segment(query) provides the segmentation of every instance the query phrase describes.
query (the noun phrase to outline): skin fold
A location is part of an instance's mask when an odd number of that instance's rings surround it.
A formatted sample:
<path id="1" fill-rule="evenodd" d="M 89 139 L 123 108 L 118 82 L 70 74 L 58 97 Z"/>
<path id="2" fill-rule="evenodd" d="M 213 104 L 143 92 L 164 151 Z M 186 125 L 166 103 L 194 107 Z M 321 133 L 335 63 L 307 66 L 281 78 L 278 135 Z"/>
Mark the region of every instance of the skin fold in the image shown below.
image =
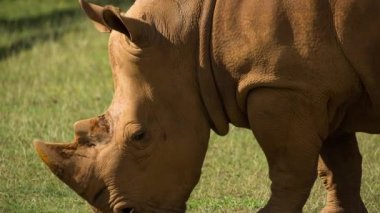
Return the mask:
<path id="1" fill-rule="evenodd" d="M 147 0 L 137 0 L 127 12 L 112 6 L 100 6 L 80 0 L 81 7 L 99 31 L 110 33 L 108 50 L 115 91 L 110 107 L 100 116 L 76 122 L 74 126 L 75 137 L 71 143 L 57 144 L 35 140 L 34 145 L 40 157 L 54 174 L 88 202 L 96 212 L 184 212 L 191 192 L 199 180 L 211 130 L 221 135 L 227 134 L 229 124 L 251 129 L 266 156 L 269 166 L 269 177 L 272 182 L 270 200 L 259 212 L 301 212 L 315 180 L 319 176 L 326 187 L 327 195 L 326 205 L 322 212 L 367 212 L 360 196 L 361 172 L 361 157 L 354 132 L 380 133 L 380 19 L 380 2 L 375 0 L 289 0 L 273 1 L 232 0 L 218 1 L 214 0 L 172 1 L 158 2 Z"/>

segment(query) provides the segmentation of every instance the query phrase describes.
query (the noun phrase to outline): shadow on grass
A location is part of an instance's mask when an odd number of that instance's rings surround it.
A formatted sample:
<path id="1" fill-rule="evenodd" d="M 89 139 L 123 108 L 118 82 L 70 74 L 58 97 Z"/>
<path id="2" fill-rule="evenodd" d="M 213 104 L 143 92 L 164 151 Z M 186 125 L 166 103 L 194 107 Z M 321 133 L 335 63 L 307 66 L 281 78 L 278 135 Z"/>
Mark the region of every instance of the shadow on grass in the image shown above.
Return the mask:
<path id="1" fill-rule="evenodd" d="M 0 60 L 3 60 L 22 51 L 27 50 L 33 47 L 36 43 L 45 41 L 50 40 L 57 40 L 68 30 L 72 29 L 73 24 L 72 23 L 77 20 L 81 13 L 80 9 L 64 9 L 66 10 L 53 11 L 50 13 L 32 17 L 24 17 L 17 19 L 10 20 L 6 19 L 0 19 L 0 29 L 4 29 L 7 33 L 21 33 L 27 31 L 33 31 L 37 33 L 28 36 L 19 40 L 13 41 L 9 44 L 5 46 L 0 46 Z"/>
<path id="2" fill-rule="evenodd" d="M 0 31 L 7 32 L 11 35 L 24 33 L 29 31 L 34 32 L 20 39 L 16 39 L 9 38 L 10 43 L 0 46 L 0 61 L 24 51 L 32 48 L 35 44 L 51 40 L 57 40 L 63 36 L 66 33 L 75 29 L 75 24 L 79 19 L 81 17 L 85 17 L 84 13 L 81 10 L 78 4 L 78 7 L 67 9 L 53 11 L 49 13 L 31 17 L 24 17 L 17 19 L 10 19 L 0 18 Z M 121 3 L 114 0 L 112 1 L 107 1 L 108 4 L 112 4 L 116 6 L 120 6 L 123 8 L 128 8 L 132 1 Z M 94 2 L 100 2 L 99 0 Z"/>
<path id="3" fill-rule="evenodd" d="M 31 28 L 35 29 L 45 25 L 49 22 L 54 24 L 58 26 L 64 23 L 68 16 L 71 19 L 75 19 L 77 16 L 81 14 L 79 9 L 75 9 L 73 8 L 71 9 L 66 9 L 55 11 L 53 11 L 47 14 L 42 14 L 37 16 L 29 17 L 24 17 L 17 19 L 7 19 L 1 18 L 0 21 L 0 28 L 2 28 L 8 31 L 9 32 L 16 32 L 20 30 L 21 29 L 26 29 Z"/>
<path id="4" fill-rule="evenodd" d="M 32 48 L 36 43 L 41 42 L 48 40 L 56 40 L 62 36 L 64 34 L 61 32 L 54 32 L 52 33 L 45 33 L 34 36 L 31 36 L 27 38 L 18 40 L 14 42 L 9 46 L 5 47 L 0 47 L 0 61 L 6 59 L 11 56 L 15 55 L 25 50 Z"/>

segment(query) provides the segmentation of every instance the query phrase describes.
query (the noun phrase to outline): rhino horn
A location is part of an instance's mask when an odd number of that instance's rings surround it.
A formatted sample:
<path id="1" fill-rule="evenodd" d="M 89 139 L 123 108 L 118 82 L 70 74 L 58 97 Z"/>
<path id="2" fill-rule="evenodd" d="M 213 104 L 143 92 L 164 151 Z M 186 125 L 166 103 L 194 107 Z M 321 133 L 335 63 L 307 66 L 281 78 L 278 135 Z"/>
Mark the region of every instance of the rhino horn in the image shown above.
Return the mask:
<path id="1" fill-rule="evenodd" d="M 93 162 L 92 158 L 85 156 L 85 150 L 79 150 L 77 143 L 65 144 L 51 143 L 47 143 L 36 139 L 33 143 L 36 150 L 39 156 L 42 160 L 56 176 L 60 179 L 77 193 L 85 199 L 90 202 L 92 202 L 92 199 L 96 193 L 100 188 L 105 186 L 100 181 L 94 178 L 93 171 Z"/>
<path id="2" fill-rule="evenodd" d="M 63 166 L 70 155 L 71 154 L 69 153 L 74 151 L 76 147 L 75 144 L 62 144 L 46 143 L 42 141 L 38 140 L 34 140 L 33 143 L 38 154 L 41 159 L 49 168 L 55 175 L 59 177 L 63 176 Z"/>

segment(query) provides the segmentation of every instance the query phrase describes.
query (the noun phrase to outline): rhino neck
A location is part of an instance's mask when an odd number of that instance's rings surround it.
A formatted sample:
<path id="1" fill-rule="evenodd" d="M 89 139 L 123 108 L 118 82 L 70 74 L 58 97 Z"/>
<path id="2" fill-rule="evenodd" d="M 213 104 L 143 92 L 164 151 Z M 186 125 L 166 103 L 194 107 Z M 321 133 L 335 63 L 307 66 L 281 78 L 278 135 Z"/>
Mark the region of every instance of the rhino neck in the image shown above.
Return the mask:
<path id="1" fill-rule="evenodd" d="M 213 16 L 216 0 L 204 0 L 200 17 L 199 28 L 199 58 L 198 79 L 200 90 L 201 96 L 209 118 L 212 128 L 216 133 L 220 135 L 224 135 L 228 133 L 229 126 L 228 123 L 229 123 L 224 107 L 223 103 L 216 85 L 214 74 L 212 69 L 211 60 L 210 50 L 211 44 L 211 33 Z"/>

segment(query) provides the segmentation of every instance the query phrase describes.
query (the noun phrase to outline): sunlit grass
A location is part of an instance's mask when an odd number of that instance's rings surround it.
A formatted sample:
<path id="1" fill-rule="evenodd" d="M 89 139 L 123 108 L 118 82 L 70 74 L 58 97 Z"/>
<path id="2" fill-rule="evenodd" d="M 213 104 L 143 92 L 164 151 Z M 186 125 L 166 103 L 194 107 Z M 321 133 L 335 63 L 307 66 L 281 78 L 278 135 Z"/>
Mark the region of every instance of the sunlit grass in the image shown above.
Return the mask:
<path id="1" fill-rule="evenodd" d="M 68 141 L 72 139 L 72 124 L 77 120 L 94 116 L 103 112 L 109 104 L 112 97 L 112 82 L 107 53 L 107 34 L 98 33 L 80 11 L 76 0 L 39 1 L 3 0 L 0 3 L 0 147 L 0 212 L 90 212 L 89 207 L 83 200 L 51 174 L 38 158 L 31 144 L 33 139 L 40 138 L 52 141 Z M 189 212 L 254 212 L 265 204 L 270 194 L 266 160 L 256 141 L 248 130 L 233 128 L 227 137 L 212 136 L 203 170 L 202 178 L 189 200 Z M 363 164 L 364 168 L 362 196 L 370 212 L 380 212 L 380 137 L 359 134 L 360 146 L 364 156 Z M 305 208 L 305 212 L 318 212 L 324 204 L 324 191 L 318 181 Z M 27 22 L 34 18 L 35 22 Z"/>

